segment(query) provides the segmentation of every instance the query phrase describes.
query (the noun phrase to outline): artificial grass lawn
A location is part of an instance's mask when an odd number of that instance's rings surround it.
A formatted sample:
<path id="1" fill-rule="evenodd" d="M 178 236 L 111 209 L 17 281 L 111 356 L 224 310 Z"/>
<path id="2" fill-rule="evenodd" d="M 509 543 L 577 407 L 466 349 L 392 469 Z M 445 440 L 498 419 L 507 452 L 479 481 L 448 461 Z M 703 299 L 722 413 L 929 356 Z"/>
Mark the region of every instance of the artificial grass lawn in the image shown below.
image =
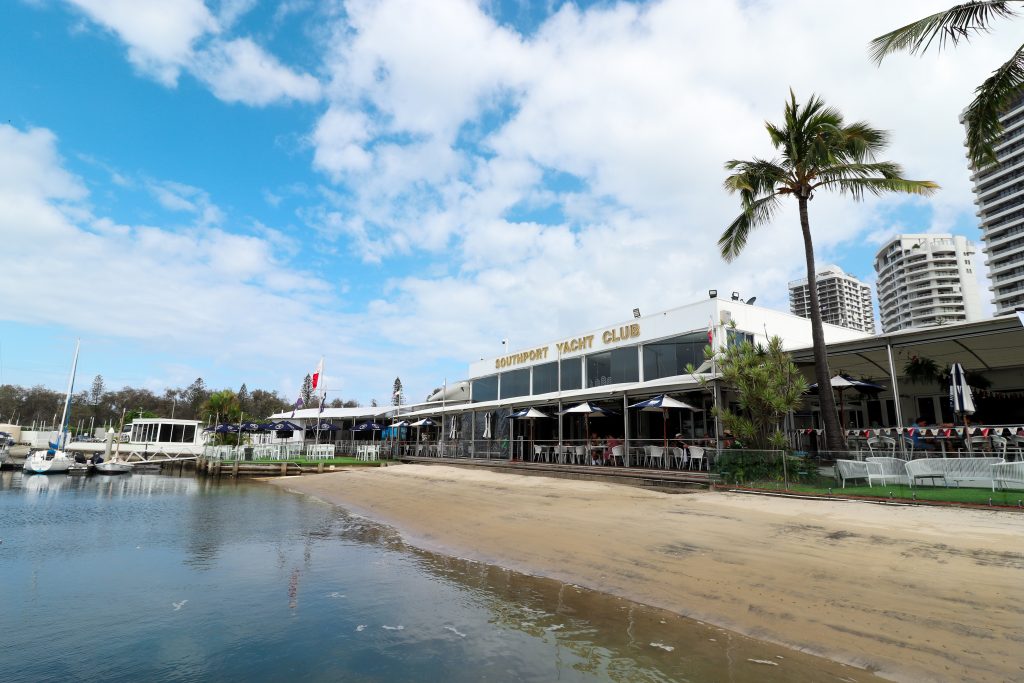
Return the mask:
<path id="1" fill-rule="evenodd" d="M 990 498 L 993 505 L 1006 505 L 1015 507 L 1024 500 L 1024 490 L 1001 490 L 993 492 L 990 488 L 970 488 L 918 486 L 913 488 L 903 485 L 877 485 L 872 487 L 864 486 L 832 486 L 831 491 L 832 495 L 839 495 L 901 499 L 912 499 L 948 502 L 988 505 Z M 829 494 L 829 487 L 792 484 L 790 490 L 802 493 Z"/>

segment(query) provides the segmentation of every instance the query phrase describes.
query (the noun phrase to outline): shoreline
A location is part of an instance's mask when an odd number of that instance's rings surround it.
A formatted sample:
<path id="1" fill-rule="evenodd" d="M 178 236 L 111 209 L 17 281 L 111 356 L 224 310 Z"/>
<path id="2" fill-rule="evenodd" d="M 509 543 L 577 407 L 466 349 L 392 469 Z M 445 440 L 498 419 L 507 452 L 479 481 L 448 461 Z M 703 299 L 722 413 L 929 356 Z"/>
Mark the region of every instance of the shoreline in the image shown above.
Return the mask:
<path id="1" fill-rule="evenodd" d="M 333 504 L 394 527 L 410 545 L 456 557 L 466 557 L 526 574 L 555 579 L 662 609 L 755 638 L 859 668 L 896 680 L 1009 680 L 1023 678 L 1019 605 L 1024 594 L 1024 554 L 1015 551 L 1024 535 L 1024 521 L 1014 513 L 886 506 L 715 493 L 667 494 L 604 483 L 533 477 L 431 465 L 403 465 L 366 471 L 347 471 L 307 478 L 285 477 L 267 482 Z"/>

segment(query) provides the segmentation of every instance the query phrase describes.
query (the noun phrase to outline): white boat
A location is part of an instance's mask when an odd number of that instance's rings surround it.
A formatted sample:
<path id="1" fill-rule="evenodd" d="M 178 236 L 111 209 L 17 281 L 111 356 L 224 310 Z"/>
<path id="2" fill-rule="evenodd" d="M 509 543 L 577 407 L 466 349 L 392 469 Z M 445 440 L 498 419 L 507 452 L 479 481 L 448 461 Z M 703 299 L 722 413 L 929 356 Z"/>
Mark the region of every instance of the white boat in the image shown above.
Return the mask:
<path id="1" fill-rule="evenodd" d="M 115 474 L 130 473 L 133 469 L 132 464 L 119 460 L 114 459 L 98 463 L 94 465 L 95 472 L 102 474 Z"/>
<path id="2" fill-rule="evenodd" d="M 26 458 L 23 467 L 25 472 L 42 474 L 59 473 L 67 473 L 74 461 L 63 449 L 67 441 L 67 429 L 70 416 L 70 409 L 80 343 L 76 341 L 76 345 L 61 422 L 61 430 L 58 434 L 56 442 L 48 449 L 31 452 Z"/>

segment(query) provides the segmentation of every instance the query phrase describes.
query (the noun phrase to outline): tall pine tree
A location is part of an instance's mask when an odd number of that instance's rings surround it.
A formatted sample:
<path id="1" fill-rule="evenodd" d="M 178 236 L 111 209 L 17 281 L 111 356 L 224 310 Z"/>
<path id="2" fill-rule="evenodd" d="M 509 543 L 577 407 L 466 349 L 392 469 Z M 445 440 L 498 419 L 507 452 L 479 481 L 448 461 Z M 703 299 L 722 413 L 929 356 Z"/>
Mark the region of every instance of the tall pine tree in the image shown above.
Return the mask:
<path id="1" fill-rule="evenodd" d="M 403 404 L 403 386 L 399 377 L 396 377 L 393 388 L 392 405 L 399 406 Z"/>

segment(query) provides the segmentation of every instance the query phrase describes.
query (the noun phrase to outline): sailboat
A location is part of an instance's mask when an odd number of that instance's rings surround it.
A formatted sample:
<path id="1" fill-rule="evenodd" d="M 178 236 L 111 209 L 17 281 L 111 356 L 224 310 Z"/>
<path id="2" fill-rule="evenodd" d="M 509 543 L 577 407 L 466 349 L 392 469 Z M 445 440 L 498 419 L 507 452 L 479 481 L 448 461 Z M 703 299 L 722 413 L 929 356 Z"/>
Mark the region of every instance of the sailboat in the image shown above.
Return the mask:
<path id="1" fill-rule="evenodd" d="M 120 459 L 119 455 L 120 443 L 118 439 L 117 450 L 111 455 L 109 460 L 98 462 L 94 465 L 95 471 L 104 474 L 116 474 L 129 473 L 133 471 L 133 465 L 125 460 Z M 111 439 L 115 436 L 112 430 L 107 434 L 107 446 L 106 451 L 109 456 Z M 125 413 L 123 408 L 121 420 L 120 432 L 123 434 Z"/>
<path id="2" fill-rule="evenodd" d="M 52 473 L 66 473 L 74 461 L 61 449 L 66 446 L 68 424 L 70 417 L 70 410 L 80 344 L 77 340 L 61 422 L 61 429 L 57 436 L 56 443 L 51 443 L 49 449 L 35 451 L 29 454 L 24 463 L 23 468 L 25 472 L 45 474 Z"/>

